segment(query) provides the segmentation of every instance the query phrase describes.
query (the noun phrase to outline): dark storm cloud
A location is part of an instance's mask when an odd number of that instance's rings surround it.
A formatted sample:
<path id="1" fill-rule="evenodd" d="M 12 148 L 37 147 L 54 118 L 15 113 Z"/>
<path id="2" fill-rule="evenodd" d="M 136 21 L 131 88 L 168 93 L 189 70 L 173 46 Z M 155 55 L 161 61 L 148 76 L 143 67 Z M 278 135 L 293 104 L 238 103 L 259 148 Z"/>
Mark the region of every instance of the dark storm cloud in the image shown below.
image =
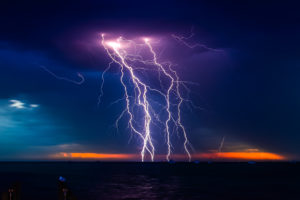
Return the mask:
<path id="1" fill-rule="evenodd" d="M 68 131 L 52 131 L 59 137 L 50 144 L 45 144 L 38 138 L 36 146 L 42 146 L 50 152 L 48 146 L 63 145 L 74 148 L 79 147 L 91 151 L 117 151 L 136 152 L 134 141 L 128 144 L 129 134 L 125 132 L 114 134 L 115 130 L 110 127 L 121 108 L 121 104 L 108 108 L 96 108 L 99 91 L 99 72 L 105 68 L 108 60 L 97 43 L 97 34 L 102 31 L 125 34 L 129 37 L 141 34 L 159 35 L 165 37 L 175 33 L 188 35 L 192 26 L 196 35 L 192 40 L 205 44 L 211 47 L 224 50 L 224 54 L 202 52 L 196 49 L 190 51 L 174 41 L 174 47 L 180 50 L 165 53 L 165 57 L 177 55 L 178 67 L 184 80 L 196 81 L 200 86 L 192 86 L 194 91 L 193 100 L 204 108 L 184 117 L 191 135 L 192 142 L 196 150 L 203 150 L 205 145 L 201 140 L 204 136 L 206 141 L 218 140 L 224 136 L 265 150 L 296 155 L 300 153 L 298 142 L 300 129 L 298 121 L 300 110 L 299 77 L 299 37 L 300 30 L 297 6 L 287 2 L 281 3 L 253 1 L 247 3 L 238 1 L 206 1 L 198 2 L 176 1 L 110 1 L 42 2 L 2 3 L 0 13 L 1 30 L 0 35 L 0 95 L 1 101 L 7 101 L 12 98 L 18 97 L 37 102 L 51 117 L 44 117 L 46 121 L 54 117 L 58 128 L 62 124 L 69 127 Z M 116 75 L 112 72 L 107 78 L 106 93 L 112 92 L 103 99 L 106 105 L 122 96 L 122 91 Z M 42 65 L 62 76 L 78 81 L 77 72 L 82 73 L 87 81 L 82 85 L 76 85 L 56 79 L 40 67 Z M 218 142 L 208 142 L 207 149 L 217 146 Z M 32 137 L 38 137 L 33 133 Z"/>

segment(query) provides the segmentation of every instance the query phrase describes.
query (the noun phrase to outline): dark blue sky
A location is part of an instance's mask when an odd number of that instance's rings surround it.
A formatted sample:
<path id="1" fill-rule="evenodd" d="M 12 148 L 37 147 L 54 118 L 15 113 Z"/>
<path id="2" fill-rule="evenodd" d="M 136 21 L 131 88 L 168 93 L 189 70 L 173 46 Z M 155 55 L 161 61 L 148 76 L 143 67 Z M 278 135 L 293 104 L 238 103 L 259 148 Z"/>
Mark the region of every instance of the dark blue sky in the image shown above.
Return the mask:
<path id="1" fill-rule="evenodd" d="M 122 97 L 122 90 L 116 69 L 107 74 L 104 99 L 101 105 L 97 108 L 97 100 L 100 90 L 100 78 L 109 61 L 99 43 L 99 33 L 106 32 L 127 37 L 142 35 L 158 37 L 165 41 L 163 57 L 178 64 L 177 69 L 182 79 L 197 82 L 199 86 L 192 86 L 192 100 L 204 109 L 185 112 L 184 121 L 195 153 L 218 149 L 221 140 L 225 135 L 224 151 L 243 151 L 249 149 L 278 153 L 295 159 L 299 158 L 300 106 L 300 62 L 299 54 L 300 16 L 298 11 L 299 5 L 286 1 L 282 2 L 242 1 L 72 1 L 59 2 L 51 1 L 26 1 L 13 3 L 2 3 L 0 9 L 1 32 L 0 37 L 0 160 L 20 160 L 47 159 L 49 155 L 64 152 L 131 153 L 139 153 L 139 141 L 130 138 L 130 133 L 125 127 L 118 133 L 113 126 L 114 122 L 124 104 L 109 106 L 110 102 Z M 171 39 L 171 34 L 189 35 L 192 27 L 195 35 L 189 42 L 198 42 L 223 51 L 222 53 L 203 51 L 203 49 L 189 49 Z M 84 76 L 85 82 L 80 85 L 57 79 L 41 67 L 42 65 L 59 76 L 79 81 L 78 72 Z M 22 106 L 12 106 L 11 100 L 18 100 L 26 104 Z"/>

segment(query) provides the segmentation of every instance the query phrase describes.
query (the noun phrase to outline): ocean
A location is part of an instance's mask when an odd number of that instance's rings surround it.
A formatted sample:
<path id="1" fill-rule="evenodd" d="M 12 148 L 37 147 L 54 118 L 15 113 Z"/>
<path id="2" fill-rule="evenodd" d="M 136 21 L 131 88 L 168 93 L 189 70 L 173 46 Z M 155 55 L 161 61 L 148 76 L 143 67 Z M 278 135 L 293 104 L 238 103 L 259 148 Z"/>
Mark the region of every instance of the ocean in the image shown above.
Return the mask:
<path id="1" fill-rule="evenodd" d="M 253 200 L 266 199 L 279 200 L 300 199 L 300 163 L 204 163 L 141 163 L 131 162 L 127 163 L 123 162 L 0 162 L 0 191 L 3 199 L 7 198 L 7 190 L 14 187 L 17 192 L 17 199 L 24 200 L 55 200 L 61 198 L 63 199 L 61 190 L 62 182 L 65 178 L 64 187 L 68 189 L 66 199 L 86 200 L 143 199 L 181 199 L 188 200 L 193 199 L 208 200 Z"/>

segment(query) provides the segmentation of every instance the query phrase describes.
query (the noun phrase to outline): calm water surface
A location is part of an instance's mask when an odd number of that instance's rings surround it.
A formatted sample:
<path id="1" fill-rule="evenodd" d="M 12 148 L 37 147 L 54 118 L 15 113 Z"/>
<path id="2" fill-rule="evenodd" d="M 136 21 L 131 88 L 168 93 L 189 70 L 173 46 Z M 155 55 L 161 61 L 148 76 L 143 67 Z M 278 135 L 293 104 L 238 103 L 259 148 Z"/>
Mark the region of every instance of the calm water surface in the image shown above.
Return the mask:
<path id="1" fill-rule="evenodd" d="M 198 164 L 190 163 L 177 163 L 173 164 L 163 163 L 76 163 L 72 162 L 68 163 L 40 163 L 0 163 L 0 193 L 5 192 L 12 185 L 18 183 L 20 187 L 21 200 L 54 200 L 58 199 L 58 179 L 60 175 L 66 178 L 66 183 L 72 194 L 78 200 L 128 199 L 202 199 L 221 200 L 228 199 L 232 200 L 275 199 L 300 199 L 300 164 L 296 163 L 259 163 L 255 164 L 241 163 L 202 163 Z"/>

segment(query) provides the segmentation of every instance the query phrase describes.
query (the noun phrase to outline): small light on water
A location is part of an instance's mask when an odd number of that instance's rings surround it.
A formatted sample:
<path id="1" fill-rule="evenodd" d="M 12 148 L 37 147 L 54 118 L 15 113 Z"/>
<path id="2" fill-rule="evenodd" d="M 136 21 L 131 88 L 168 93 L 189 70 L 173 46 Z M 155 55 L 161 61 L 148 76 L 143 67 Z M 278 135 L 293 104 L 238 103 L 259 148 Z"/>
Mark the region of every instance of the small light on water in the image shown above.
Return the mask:
<path id="1" fill-rule="evenodd" d="M 60 183 L 61 182 L 65 182 L 66 180 L 67 179 L 61 176 L 59 178 Z"/>

